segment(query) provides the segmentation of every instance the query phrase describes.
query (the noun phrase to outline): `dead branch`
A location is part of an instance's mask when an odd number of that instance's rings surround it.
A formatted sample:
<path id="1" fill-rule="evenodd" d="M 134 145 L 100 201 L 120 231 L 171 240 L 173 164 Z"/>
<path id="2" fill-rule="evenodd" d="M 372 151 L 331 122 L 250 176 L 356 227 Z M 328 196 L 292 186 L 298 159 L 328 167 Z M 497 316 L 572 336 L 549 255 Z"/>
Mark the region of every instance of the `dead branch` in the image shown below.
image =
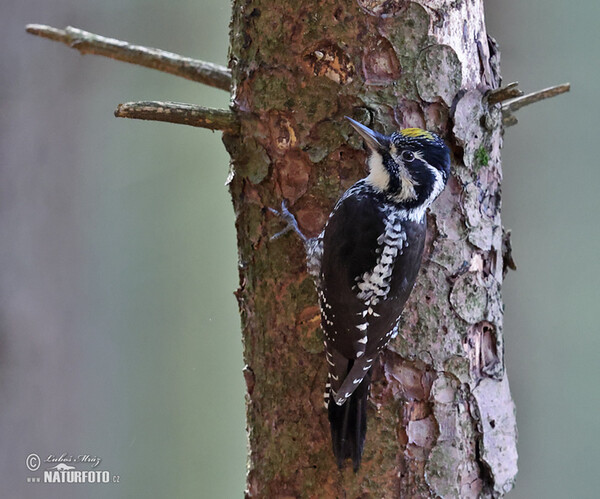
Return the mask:
<path id="1" fill-rule="evenodd" d="M 138 101 L 119 104 L 114 113 L 115 117 L 168 122 L 234 133 L 238 130 L 239 124 L 235 114 L 229 110 L 209 108 L 185 103 L 153 101 Z"/>
<path id="2" fill-rule="evenodd" d="M 496 89 L 490 91 L 487 96 L 489 104 L 492 105 L 523 95 L 523 91 L 518 88 L 518 82 L 512 82 L 506 86 Z"/>
<path id="3" fill-rule="evenodd" d="M 565 83 L 560 85 L 554 86 L 519 97 L 513 99 L 507 102 L 502 105 L 503 121 L 504 126 L 511 126 L 517 124 L 517 120 L 513 113 L 525 106 L 550 98 L 557 96 L 570 90 L 570 83 Z"/>
<path id="4" fill-rule="evenodd" d="M 229 91 L 231 82 L 231 72 L 225 67 L 207 62 L 178 55 L 164 50 L 131 44 L 125 41 L 105 37 L 72 27 L 67 27 L 63 30 L 48 26 L 35 24 L 30 24 L 25 27 L 28 33 L 61 42 L 77 50 L 83 54 L 92 54 L 99 55 L 165 72 L 210 86 Z"/>

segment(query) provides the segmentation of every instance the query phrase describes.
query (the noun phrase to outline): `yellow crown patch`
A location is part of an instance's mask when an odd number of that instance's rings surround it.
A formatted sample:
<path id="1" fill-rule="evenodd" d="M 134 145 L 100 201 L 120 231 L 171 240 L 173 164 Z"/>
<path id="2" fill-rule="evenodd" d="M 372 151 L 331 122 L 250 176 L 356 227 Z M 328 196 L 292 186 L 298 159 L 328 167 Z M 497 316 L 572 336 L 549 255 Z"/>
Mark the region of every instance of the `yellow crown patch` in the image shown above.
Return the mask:
<path id="1" fill-rule="evenodd" d="M 429 132 L 425 130 L 418 128 L 408 128 L 400 130 L 400 134 L 406 137 L 418 138 L 420 139 L 435 140 L 434 136 Z"/>

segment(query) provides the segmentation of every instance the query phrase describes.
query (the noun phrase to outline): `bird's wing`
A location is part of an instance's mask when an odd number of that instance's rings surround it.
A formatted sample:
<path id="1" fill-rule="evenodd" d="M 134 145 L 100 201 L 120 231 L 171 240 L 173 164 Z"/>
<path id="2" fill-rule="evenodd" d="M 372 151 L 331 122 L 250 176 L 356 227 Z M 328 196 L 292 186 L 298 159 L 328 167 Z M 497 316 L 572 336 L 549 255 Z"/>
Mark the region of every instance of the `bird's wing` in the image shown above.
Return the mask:
<path id="1" fill-rule="evenodd" d="M 399 215 L 382 213 L 381 203 L 373 194 L 346 197 L 336 207 L 324 231 L 319 289 L 323 328 L 326 339 L 331 384 L 336 402 L 341 403 L 353 390 L 368 371 L 378 353 L 390 340 L 404 305 L 414 285 L 423 251 L 426 224 L 403 220 Z"/>
<path id="2" fill-rule="evenodd" d="M 329 344 L 347 358 L 355 358 L 357 352 L 365 351 L 366 343 L 359 341 L 366 336 L 366 328 L 363 313 L 365 309 L 364 301 L 358 297 L 357 279 L 372 270 L 378 257 L 377 250 L 379 246 L 378 239 L 385 227 L 378 204 L 372 194 L 346 197 L 337 205 L 328 222 L 323 235 L 323 249 L 321 261 L 321 272 L 318 292 L 321 306 L 323 331 Z"/>

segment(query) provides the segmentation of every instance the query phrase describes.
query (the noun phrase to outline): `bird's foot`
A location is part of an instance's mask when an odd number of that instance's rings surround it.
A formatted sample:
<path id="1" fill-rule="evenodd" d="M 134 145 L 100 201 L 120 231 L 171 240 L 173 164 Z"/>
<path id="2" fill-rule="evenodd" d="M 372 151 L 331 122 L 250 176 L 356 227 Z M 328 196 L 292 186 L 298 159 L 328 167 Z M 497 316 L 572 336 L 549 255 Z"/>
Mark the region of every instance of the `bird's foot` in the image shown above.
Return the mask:
<path id="1" fill-rule="evenodd" d="M 281 205 L 281 211 L 278 211 L 272 208 L 269 208 L 270 212 L 276 215 L 284 220 L 287 224 L 285 228 L 274 235 L 269 240 L 275 240 L 289 232 L 289 231 L 294 230 L 306 245 L 308 238 L 303 234 L 298 225 L 298 223 L 295 217 L 287 208 L 286 201 L 284 200 Z"/>

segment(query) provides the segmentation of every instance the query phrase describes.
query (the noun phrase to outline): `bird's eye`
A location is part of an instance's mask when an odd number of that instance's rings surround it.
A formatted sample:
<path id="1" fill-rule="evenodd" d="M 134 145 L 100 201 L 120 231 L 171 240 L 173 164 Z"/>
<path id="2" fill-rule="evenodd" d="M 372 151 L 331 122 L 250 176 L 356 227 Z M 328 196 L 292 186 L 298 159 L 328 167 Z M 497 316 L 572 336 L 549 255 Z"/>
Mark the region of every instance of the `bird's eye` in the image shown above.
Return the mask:
<path id="1" fill-rule="evenodd" d="M 409 162 L 413 161 L 415 157 L 413 152 L 409 150 L 405 150 L 401 153 L 401 157 L 403 161 Z"/>

